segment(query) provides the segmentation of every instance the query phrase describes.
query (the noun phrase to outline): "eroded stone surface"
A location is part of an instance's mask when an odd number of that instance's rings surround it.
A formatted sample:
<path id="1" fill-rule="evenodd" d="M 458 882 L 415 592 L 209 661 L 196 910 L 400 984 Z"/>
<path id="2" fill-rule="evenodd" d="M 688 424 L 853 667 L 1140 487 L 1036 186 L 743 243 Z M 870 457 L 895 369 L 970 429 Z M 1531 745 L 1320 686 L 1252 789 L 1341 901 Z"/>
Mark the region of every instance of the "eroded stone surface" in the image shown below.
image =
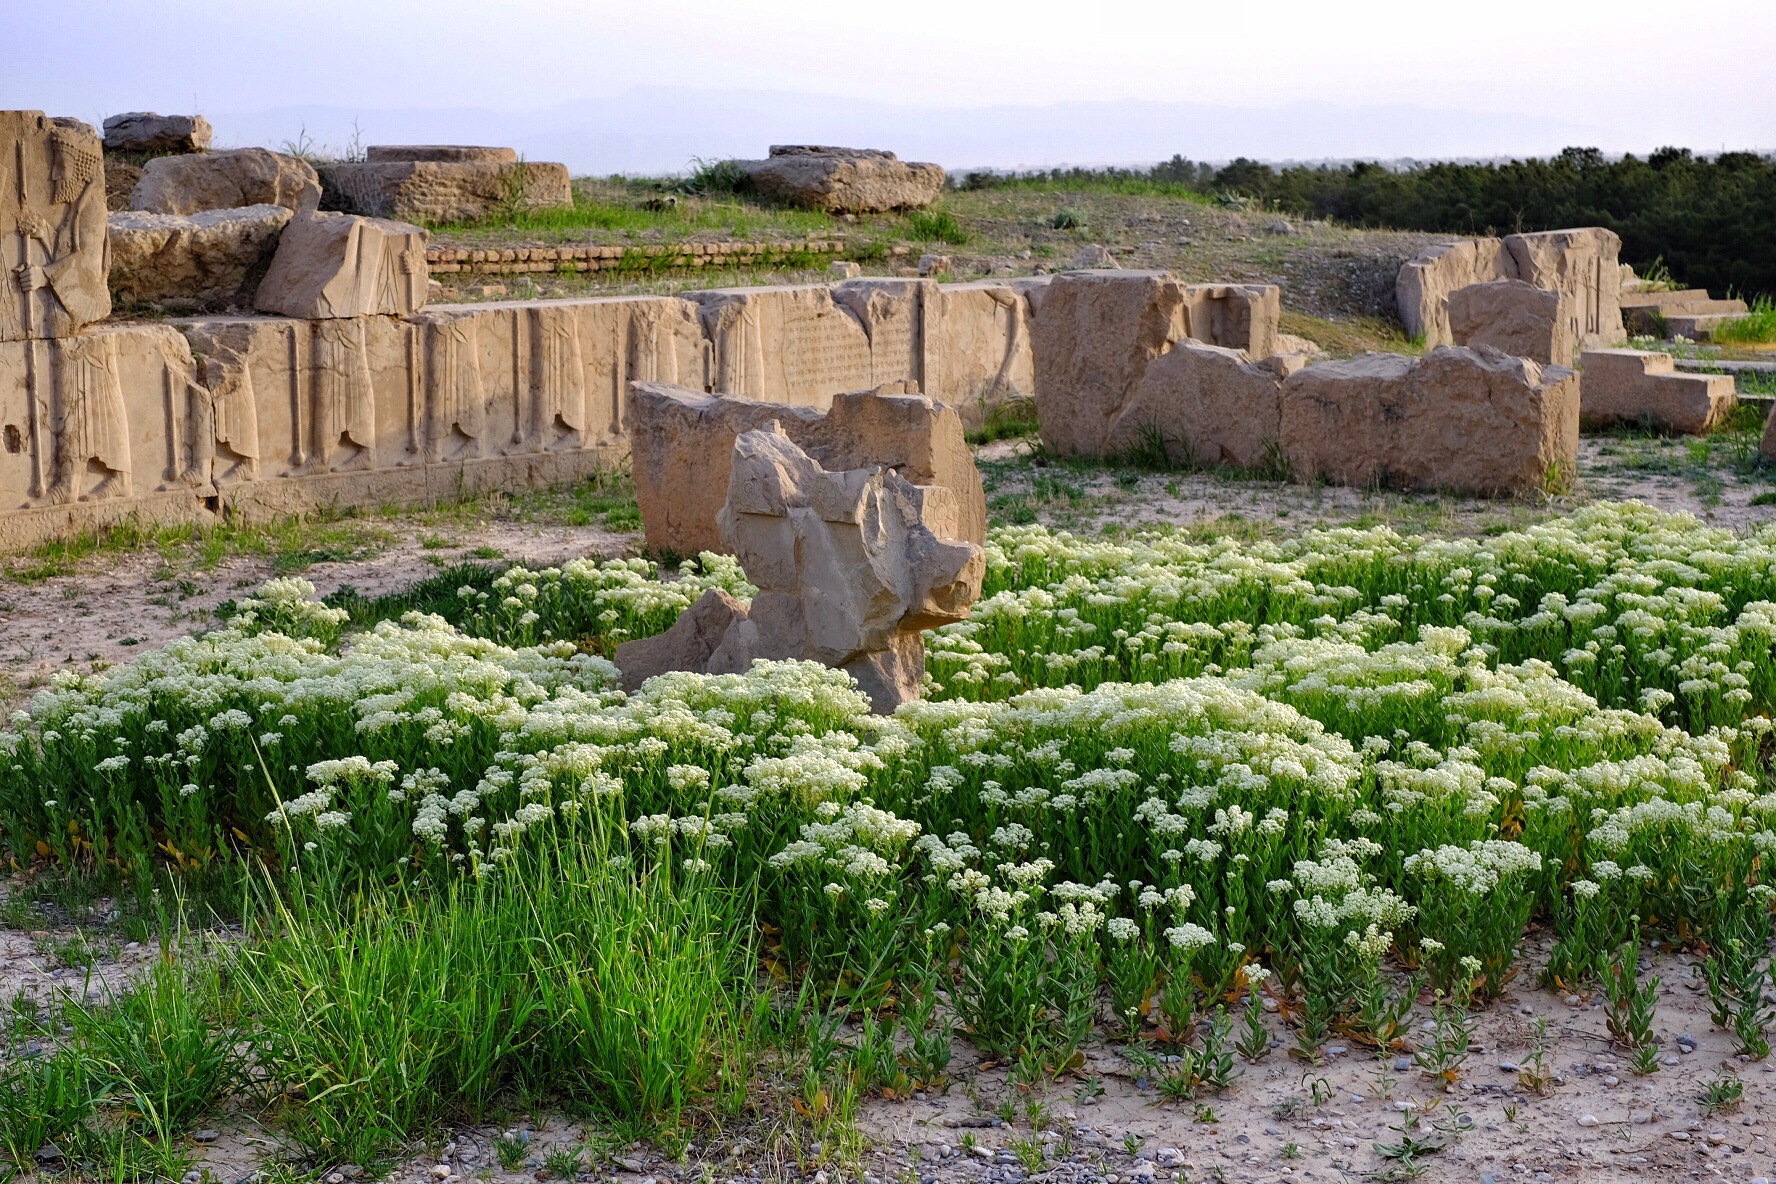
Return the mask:
<path id="1" fill-rule="evenodd" d="M 412 313 L 424 305 L 426 294 L 425 230 L 405 223 L 333 213 L 310 213 L 294 219 L 284 230 L 275 255 L 256 293 L 255 306 L 261 311 L 295 317 L 320 319 Z"/>
<path id="2" fill-rule="evenodd" d="M 616 657 L 627 688 L 672 668 L 722 674 L 746 669 L 756 659 L 815 661 L 850 673 L 880 713 L 918 697 L 924 671 L 923 630 L 966 618 L 985 575 L 982 547 L 955 539 L 955 500 L 944 487 L 914 485 L 886 467 L 826 471 L 780 431 L 755 429 L 736 437 L 720 528 L 758 592 L 742 616 L 738 601 L 707 593 L 665 636 L 620 645 Z"/>
<path id="3" fill-rule="evenodd" d="M 1520 280 L 1497 280 L 1456 289 L 1449 297 L 1448 316 L 1453 344 L 1464 346 L 1490 346 L 1512 355 L 1547 363 L 1570 365 L 1579 346 L 1563 295 L 1557 291 L 1544 289 Z"/>
<path id="4" fill-rule="evenodd" d="M 1297 481 L 1323 478 L 1339 484 L 1441 489 L 1488 494 L 1541 489 L 1572 476 L 1577 463 L 1580 388 L 1575 371 L 1515 357 L 1491 348 L 1439 347 L 1420 358 L 1379 353 L 1309 366 L 1289 376 L 1282 385 L 1281 423 L 1283 451 Z"/>
<path id="5" fill-rule="evenodd" d="M 499 164 L 517 163 L 518 157 L 515 149 L 504 147 L 453 145 L 373 145 L 366 148 L 365 161 L 372 163 L 430 161 L 435 162 L 489 162 Z"/>
<path id="6" fill-rule="evenodd" d="M 286 206 L 260 205 L 230 210 L 205 211 L 187 216 L 134 211 L 109 214 L 111 257 L 109 282 L 116 299 L 124 303 L 145 302 L 182 312 L 251 305 L 253 292 L 277 249 L 280 234 L 293 215 Z"/>
<path id="7" fill-rule="evenodd" d="M 503 208 L 538 209 L 566 207 L 572 204 L 571 178 L 565 164 L 434 155 L 416 159 L 384 159 L 324 165 L 321 174 L 328 207 L 351 213 L 431 224 L 480 220 Z M 407 152 L 444 152 L 448 149 L 397 148 Z M 499 152 L 495 149 L 467 149 L 459 151 Z"/>
<path id="8" fill-rule="evenodd" d="M 1149 364 L 1187 335 L 1184 286 L 1168 273 L 1132 271 L 1064 273 L 1053 277 L 1036 308 L 1032 329 L 1036 408 L 1045 445 L 1060 455 L 1102 455 L 1107 450 L 1111 426 L 1118 421 Z"/>
<path id="9" fill-rule="evenodd" d="M 317 208 L 321 190 L 315 169 L 301 158 L 260 148 L 239 149 L 161 157 L 146 162 L 131 198 L 131 209 L 148 212 L 187 215 L 206 211 L 274 203 L 302 213 Z"/>
<path id="10" fill-rule="evenodd" d="M 109 259 L 102 149 L 96 131 L 78 120 L 50 117 L 36 111 L 0 111 L 0 341 L 69 337 L 85 325 L 102 320 L 111 313 L 107 278 Z"/>
<path id="11" fill-rule="evenodd" d="M 1736 385 L 1733 376 L 1678 373 L 1670 353 L 1623 350 L 1586 350 L 1581 356 L 1581 420 L 1586 425 L 1630 424 L 1678 434 L 1703 434 L 1723 422 L 1737 405 Z"/>
<path id="12" fill-rule="evenodd" d="M 637 382 L 630 391 L 632 466 L 648 546 L 689 556 L 726 547 L 716 520 L 726 494 L 729 461 L 737 436 L 772 423 L 823 466 L 834 469 L 880 466 L 892 468 L 914 484 L 943 486 L 953 493 L 957 510 L 957 538 L 984 543 L 986 522 L 984 487 L 969 450 L 958 414 L 945 404 L 895 386 L 837 395 L 828 411 L 714 395 L 663 384 Z"/>
<path id="13" fill-rule="evenodd" d="M 1567 335 L 1581 348 L 1601 348 L 1625 341 L 1620 312 L 1621 271 L 1618 259 L 1621 239 L 1608 229 L 1591 227 L 1512 235 L 1502 238 L 1474 238 L 1433 246 L 1402 266 L 1395 286 L 1400 316 L 1410 336 L 1422 336 L 1428 348 L 1455 342 L 1449 316 L 1449 300 L 1454 291 L 1474 285 L 1514 279 L 1560 294 Z"/>
<path id="14" fill-rule="evenodd" d="M 763 196 L 810 208 L 834 212 L 865 213 L 929 206 L 942 190 L 947 175 L 941 166 L 926 162 L 902 162 L 893 152 L 824 146 L 773 145 L 766 160 L 735 161 L 747 173 L 755 190 Z"/>
<path id="15" fill-rule="evenodd" d="M 1108 433 L 1105 446 L 1110 453 L 1128 453 L 1154 443 L 1161 443 L 1173 463 L 1223 465 L 1254 469 L 1270 466 L 1281 453 L 1281 381 L 1303 362 L 1291 354 L 1255 363 L 1243 352 L 1186 340 L 1150 363 Z"/>
<path id="16" fill-rule="evenodd" d="M 205 151 L 210 145 L 214 131 L 207 119 L 200 115 L 176 115 L 166 116 L 150 112 L 132 112 L 106 117 L 103 126 L 103 148 L 110 152 L 154 152 L 191 153 Z"/>

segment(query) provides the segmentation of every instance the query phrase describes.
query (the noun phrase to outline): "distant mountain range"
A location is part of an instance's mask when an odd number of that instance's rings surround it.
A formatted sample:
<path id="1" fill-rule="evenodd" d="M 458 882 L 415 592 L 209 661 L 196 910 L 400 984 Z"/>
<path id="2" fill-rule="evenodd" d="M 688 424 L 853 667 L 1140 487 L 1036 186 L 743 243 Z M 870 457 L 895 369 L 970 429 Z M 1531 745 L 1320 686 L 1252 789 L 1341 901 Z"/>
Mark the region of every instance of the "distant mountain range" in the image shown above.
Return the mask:
<path id="1" fill-rule="evenodd" d="M 311 145 L 341 152 L 359 135 L 361 143 L 476 143 L 517 147 L 528 159 L 565 161 L 576 174 L 662 174 L 686 171 L 694 159 L 762 156 L 771 143 L 824 143 L 892 149 L 907 159 L 935 160 L 957 173 L 972 168 L 1016 169 L 1070 165 L 1146 164 L 1176 155 L 1216 162 L 1243 156 L 1264 160 L 1433 159 L 1541 156 L 1573 144 L 1611 147 L 1597 128 L 1557 116 L 1498 115 L 1397 105 L 1354 107 L 1309 102 L 1269 108 L 1182 102 L 1117 101 L 963 107 L 927 107 L 785 92 L 642 88 L 607 99 L 576 101 L 545 109 L 518 112 L 473 108 L 409 110 L 306 106 L 242 113 L 209 112 L 220 145 L 278 147 L 306 136 Z M 1643 152 L 1658 145 L 1629 146 Z"/>

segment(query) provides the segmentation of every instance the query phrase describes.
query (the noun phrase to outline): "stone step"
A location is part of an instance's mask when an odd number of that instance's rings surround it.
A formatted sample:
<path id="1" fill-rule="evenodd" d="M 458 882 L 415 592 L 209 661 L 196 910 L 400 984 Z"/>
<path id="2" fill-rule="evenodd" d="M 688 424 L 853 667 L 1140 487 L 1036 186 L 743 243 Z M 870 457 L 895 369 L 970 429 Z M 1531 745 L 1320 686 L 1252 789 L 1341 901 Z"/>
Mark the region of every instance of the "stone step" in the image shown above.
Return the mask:
<path id="1" fill-rule="evenodd" d="M 1709 292 L 1701 289 L 1625 292 L 1621 294 L 1619 303 L 1623 309 L 1661 306 L 1669 304 L 1680 304 L 1699 300 L 1704 301 L 1711 299 Z"/>
<path id="2" fill-rule="evenodd" d="M 1732 311 L 1675 315 L 1667 315 L 1664 319 L 1665 333 L 1672 337 L 1680 336 L 1695 341 L 1709 340 L 1720 326 L 1730 321 L 1741 319 L 1746 314 L 1744 309 Z"/>
<path id="3" fill-rule="evenodd" d="M 1714 300 L 1701 290 L 1655 294 L 1668 298 L 1655 303 L 1629 304 L 1624 297 L 1623 312 L 1625 325 L 1633 332 L 1648 333 L 1658 332 L 1661 318 L 1668 323 L 1675 317 L 1737 315 L 1747 311 L 1746 302 L 1738 299 Z"/>

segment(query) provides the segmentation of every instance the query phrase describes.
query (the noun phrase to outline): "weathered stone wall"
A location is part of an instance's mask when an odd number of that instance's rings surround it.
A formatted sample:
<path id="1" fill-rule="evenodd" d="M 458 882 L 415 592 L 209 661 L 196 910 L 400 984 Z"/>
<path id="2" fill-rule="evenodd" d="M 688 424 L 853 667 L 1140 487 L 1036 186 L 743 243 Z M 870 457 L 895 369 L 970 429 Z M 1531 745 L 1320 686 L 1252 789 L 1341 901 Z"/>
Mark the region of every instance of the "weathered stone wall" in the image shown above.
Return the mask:
<path id="1" fill-rule="evenodd" d="M 1473 285 L 1518 280 L 1560 295 L 1563 323 L 1557 336 L 1562 344 L 1569 339 L 1585 350 L 1618 345 L 1626 340 L 1620 311 L 1621 271 L 1618 256 L 1622 240 L 1613 232 L 1597 226 L 1490 238 L 1474 238 L 1433 246 L 1402 266 L 1395 285 L 1399 314 L 1409 335 L 1423 337 L 1426 348 L 1457 343 L 1450 319 L 1450 298 L 1456 291 Z M 1562 365 L 1571 359 L 1567 357 L 1554 359 Z"/>
<path id="2" fill-rule="evenodd" d="M 478 220 L 501 208 L 541 209 L 571 206 L 573 198 L 568 168 L 560 163 L 478 160 L 377 161 L 325 164 L 319 169 L 324 201 L 329 208 L 365 215 L 431 224 Z"/>
<path id="3" fill-rule="evenodd" d="M 931 280 L 856 280 L 832 286 L 706 292 L 683 295 L 431 306 L 410 314 L 303 319 L 275 316 L 197 316 L 150 325 L 106 322 L 60 341 L 0 346 L 0 545 L 18 545 L 137 513 L 153 520 L 207 521 L 222 513 L 294 513 L 325 505 L 416 503 L 492 488 L 515 488 L 575 479 L 619 458 L 631 446 L 626 393 L 631 382 L 659 382 L 824 410 L 839 393 L 906 381 L 942 400 L 957 382 L 955 404 L 978 418 L 1000 400 L 1032 395 L 1028 283 L 942 286 Z"/>

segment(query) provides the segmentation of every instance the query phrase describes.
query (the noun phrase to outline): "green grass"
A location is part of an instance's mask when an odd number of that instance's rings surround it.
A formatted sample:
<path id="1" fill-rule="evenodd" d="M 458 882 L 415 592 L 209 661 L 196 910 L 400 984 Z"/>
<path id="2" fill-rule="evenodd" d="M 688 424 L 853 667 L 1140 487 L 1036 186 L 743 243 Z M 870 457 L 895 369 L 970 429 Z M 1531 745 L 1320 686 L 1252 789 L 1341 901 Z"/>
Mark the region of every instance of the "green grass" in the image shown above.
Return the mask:
<path id="1" fill-rule="evenodd" d="M 992 178 L 989 182 L 972 185 L 965 179 L 964 188 L 991 190 L 1010 190 L 1041 193 L 1086 193 L 1138 197 L 1154 197 L 1180 200 L 1201 206 L 1214 204 L 1213 198 L 1181 183 L 1093 174 L 1082 174 L 1060 178 L 1013 176 Z"/>
<path id="2" fill-rule="evenodd" d="M 1776 301 L 1768 296 L 1760 296 L 1749 302 L 1749 310 L 1746 315 L 1726 322 L 1713 332 L 1712 337 L 1715 342 L 1722 344 L 1749 344 L 1776 343 Z"/>
<path id="3" fill-rule="evenodd" d="M 436 224 L 431 228 L 440 239 L 496 231 L 519 232 L 559 241 L 587 238 L 586 232 L 623 233 L 668 242 L 701 234 L 719 234 L 741 239 L 796 237 L 833 234 L 839 226 L 830 214 L 762 203 L 730 195 L 676 196 L 675 204 L 664 203 L 666 183 L 613 178 L 603 181 L 584 179 L 576 181 L 574 206 L 554 209 L 506 209 L 479 221 Z"/>
<path id="4" fill-rule="evenodd" d="M 953 213 L 946 210 L 925 211 L 916 210 L 908 213 L 907 219 L 910 235 L 914 238 L 926 241 L 935 241 L 953 245 L 961 245 L 967 243 L 969 236 Z"/>

